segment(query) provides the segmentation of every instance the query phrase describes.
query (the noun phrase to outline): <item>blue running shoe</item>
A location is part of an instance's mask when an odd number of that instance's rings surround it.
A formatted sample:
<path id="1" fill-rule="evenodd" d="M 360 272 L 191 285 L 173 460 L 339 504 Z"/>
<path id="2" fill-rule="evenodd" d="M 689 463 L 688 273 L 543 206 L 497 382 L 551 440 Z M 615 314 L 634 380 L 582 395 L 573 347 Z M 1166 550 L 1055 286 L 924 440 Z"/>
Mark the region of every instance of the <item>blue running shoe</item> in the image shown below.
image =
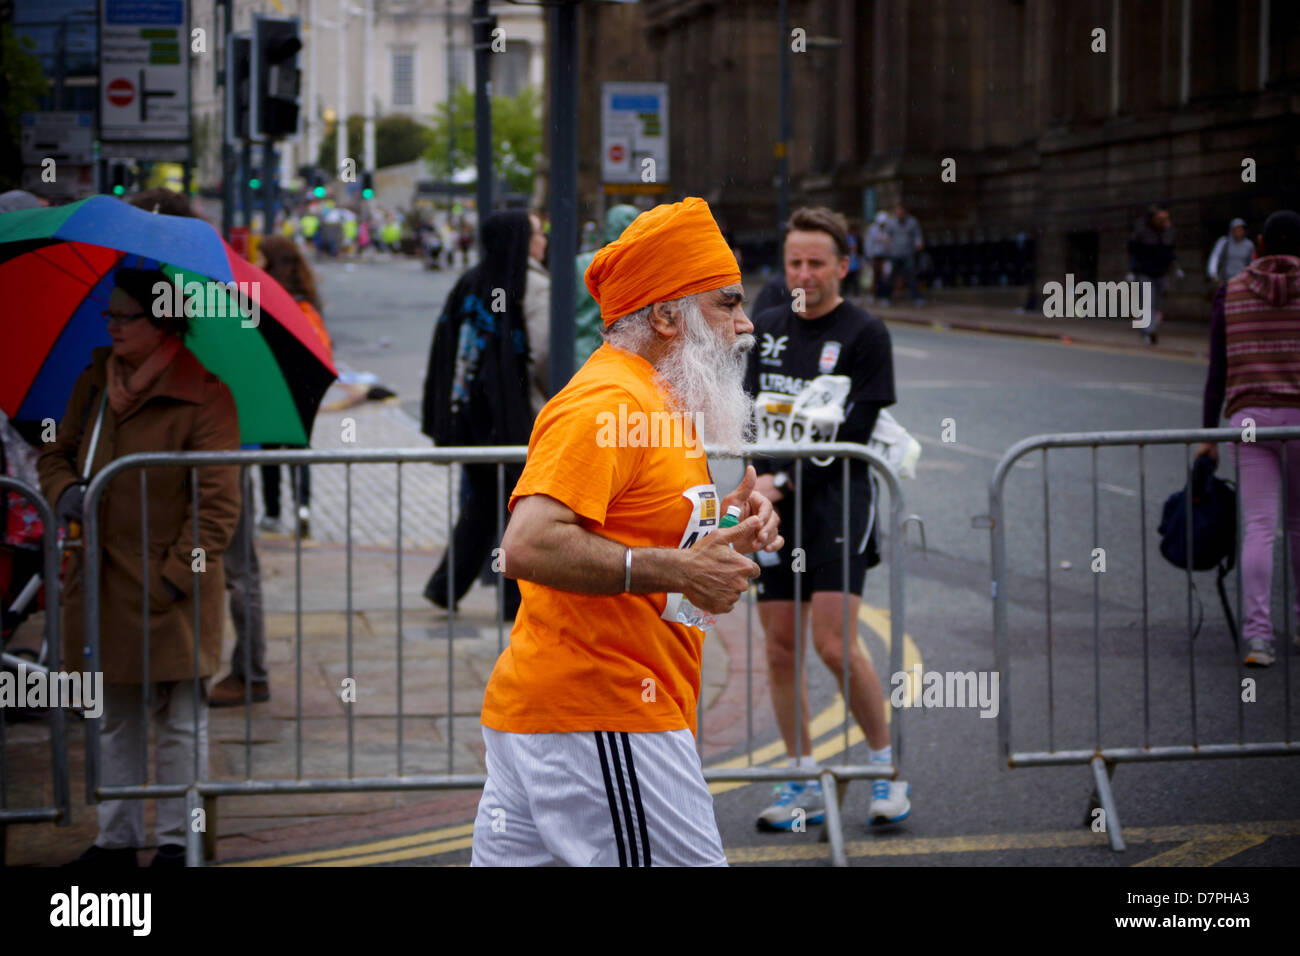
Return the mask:
<path id="1" fill-rule="evenodd" d="M 875 779 L 872 784 L 872 796 L 869 808 L 868 821 L 869 825 L 878 825 L 898 822 L 909 816 L 911 808 L 909 797 L 910 793 L 910 784 L 902 781 L 891 781 L 883 779 Z"/>
<path id="2" fill-rule="evenodd" d="M 762 830 L 793 831 L 797 822 L 805 824 L 819 824 L 824 822 L 825 814 L 824 798 L 820 782 L 787 781 L 773 789 L 777 796 L 775 802 L 760 813 L 757 820 L 757 827 Z"/>

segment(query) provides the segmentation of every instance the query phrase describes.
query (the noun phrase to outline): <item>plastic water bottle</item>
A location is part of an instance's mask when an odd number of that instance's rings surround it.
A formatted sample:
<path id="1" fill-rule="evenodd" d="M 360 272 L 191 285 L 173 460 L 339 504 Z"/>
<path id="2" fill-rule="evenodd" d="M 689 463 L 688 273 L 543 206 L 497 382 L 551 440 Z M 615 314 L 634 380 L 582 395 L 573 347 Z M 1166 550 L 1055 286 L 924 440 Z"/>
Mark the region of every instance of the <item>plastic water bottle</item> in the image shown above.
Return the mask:
<path id="1" fill-rule="evenodd" d="M 683 596 L 676 608 L 676 617 L 679 622 L 707 632 L 713 628 L 716 622 L 716 616 L 696 607 Z M 736 526 L 739 522 L 741 511 L 740 507 L 734 505 L 728 507 L 727 512 L 719 522 L 719 530 Z"/>
<path id="2" fill-rule="evenodd" d="M 738 505 L 733 505 L 728 507 L 727 511 L 721 520 L 719 525 L 719 529 L 725 529 L 738 525 L 740 520 L 741 509 Z"/>

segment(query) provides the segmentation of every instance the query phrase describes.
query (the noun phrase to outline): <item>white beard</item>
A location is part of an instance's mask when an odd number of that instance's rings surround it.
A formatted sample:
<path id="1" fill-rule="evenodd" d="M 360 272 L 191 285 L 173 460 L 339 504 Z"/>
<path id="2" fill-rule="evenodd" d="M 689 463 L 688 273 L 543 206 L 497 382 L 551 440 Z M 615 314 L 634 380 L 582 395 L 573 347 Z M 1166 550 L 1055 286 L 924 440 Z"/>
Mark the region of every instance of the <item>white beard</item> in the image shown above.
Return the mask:
<path id="1" fill-rule="evenodd" d="M 746 354 L 755 344 L 754 335 L 740 335 L 729 348 L 710 327 L 693 297 L 679 305 L 683 334 L 656 367 L 658 374 L 670 388 L 673 402 L 678 410 L 693 417 L 699 436 L 705 443 L 719 445 L 738 455 L 750 428 L 754 404 L 744 388 L 744 378 L 747 366 Z"/>

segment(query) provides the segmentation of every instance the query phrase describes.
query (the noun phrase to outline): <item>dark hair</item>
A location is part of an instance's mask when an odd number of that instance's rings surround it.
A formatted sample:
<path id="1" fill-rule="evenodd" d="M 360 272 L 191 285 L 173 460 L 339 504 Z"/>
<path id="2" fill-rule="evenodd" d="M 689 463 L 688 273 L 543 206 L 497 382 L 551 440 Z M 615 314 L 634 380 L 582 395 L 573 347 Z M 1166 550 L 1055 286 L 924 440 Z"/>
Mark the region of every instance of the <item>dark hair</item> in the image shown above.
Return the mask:
<path id="1" fill-rule="evenodd" d="M 287 237 L 273 235 L 262 239 L 258 250 L 267 263 L 267 272 L 279 281 L 296 301 L 306 301 L 320 313 L 321 306 L 313 271 L 295 242 Z M 284 266 L 283 270 L 279 269 L 280 264 Z"/>
<path id="2" fill-rule="evenodd" d="M 157 212 L 161 214 L 193 218 L 198 218 L 194 212 L 189 198 L 183 194 L 162 187 L 140 192 L 126 201 L 130 204 L 149 212 Z"/>
<path id="3" fill-rule="evenodd" d="M 1270 215 L 1265 223 L 1263 231 L 1264 255 L 1277 255 L 1300 256 L 1300 215 L 1290 210 L 1280 210 Z"/>
<path id="4" fill-rule="evenodd" d="M 827 207 L 801 207 L 792 214 L 786 228 L 786 235 L 793 231 L 820 231 L 829 235 L 833 240 L 839 256 L 843 258 L 849 256 L 849 249 L 847 237 L 848 226 L 844 216 Z"/>
<path id="5" fill-rule="evenodd" d="M 503 210 L 493 212 L 484 219 L 480 228 L 484 254 L 476 280 L 477 293 L 484 302 L 490 302 L 495 288 L 505 289 L 508 305 L 518 305 L 521 316 L 528 266 L 528 251 L 532 233 L 530 214 L 523 210 Z"/>
<path id="6" fill-rule="evenodd" d="M 165 284 L 169 290 L 175 289 L 172 280 L 160 270 L 129 267 L 119 267 L 114 274 L 114 286 L 134 298 L 144 311 L 150 324 L 163 331 L 184 339 L 189 330 L 189 321 L 184 311 L 184 301 L 177 303 L 179 309 L 169 310 L 177 313 L 169 317 L 156 317 L 152 309 L 156 298 L 154 290 L 158 283 Z"/>

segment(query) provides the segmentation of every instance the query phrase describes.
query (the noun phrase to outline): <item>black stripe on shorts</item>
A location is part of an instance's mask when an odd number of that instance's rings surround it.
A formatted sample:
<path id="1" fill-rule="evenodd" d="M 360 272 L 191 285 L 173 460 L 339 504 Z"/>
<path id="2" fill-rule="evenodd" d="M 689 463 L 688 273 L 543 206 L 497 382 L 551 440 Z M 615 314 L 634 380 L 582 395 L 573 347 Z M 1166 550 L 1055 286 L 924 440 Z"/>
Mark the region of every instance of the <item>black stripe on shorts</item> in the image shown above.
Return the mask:
<path id="1" fill-rule="evenodd" d="M 607 795 L 617 847 L 620 866 L 628 866 L 627 858 L 618 808 L 612 785 L 609 764 L 600 732 L 594 733 Z"/>

